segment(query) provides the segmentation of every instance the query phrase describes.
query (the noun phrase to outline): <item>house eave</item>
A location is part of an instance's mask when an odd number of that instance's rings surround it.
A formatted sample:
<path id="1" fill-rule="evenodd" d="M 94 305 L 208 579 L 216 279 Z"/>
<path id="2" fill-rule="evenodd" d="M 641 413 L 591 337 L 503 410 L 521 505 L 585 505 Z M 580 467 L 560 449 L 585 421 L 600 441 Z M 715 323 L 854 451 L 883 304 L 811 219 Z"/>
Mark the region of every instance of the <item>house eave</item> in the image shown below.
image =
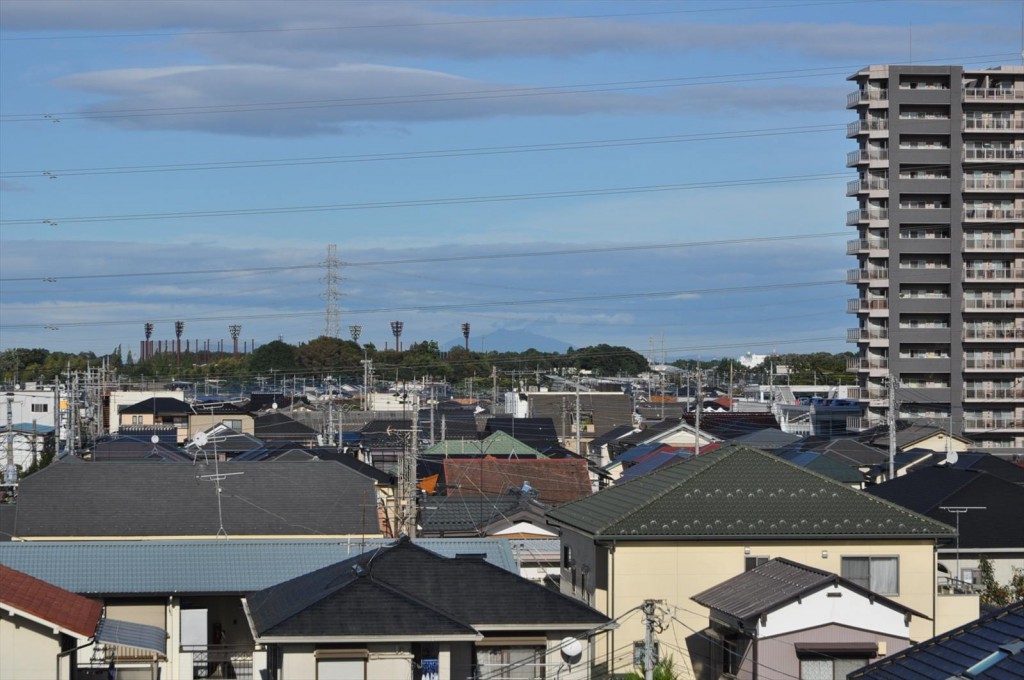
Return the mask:
<path id="1" fill-rule="evenodd" d="M 473 642 L 483 639 L 482 635 L 474 634 L 435 635 L 427 634 L 425 635 L 358 635 L 336 636 L 283 636 L 275 635 L 254 637 L 254 641 L 259 644 L 304 644 L 313 643 L 317 644 L 326 643 L 393 643 L 416 642 L 444 641 L 453 642 Z"/>
<path id="2" fill-rule="evenodd" d="M 673 535 L 593 534 L 586 532 L 597 544 L 632 542 L 689 542 L 712 541 L 813 541 L 836 540 L 863 540 L 870 541 L 887 540 L 891 541 L 951 539 L 955 534 L 922 533 L 916 534 L 763 534 L 737 535 Z"/>

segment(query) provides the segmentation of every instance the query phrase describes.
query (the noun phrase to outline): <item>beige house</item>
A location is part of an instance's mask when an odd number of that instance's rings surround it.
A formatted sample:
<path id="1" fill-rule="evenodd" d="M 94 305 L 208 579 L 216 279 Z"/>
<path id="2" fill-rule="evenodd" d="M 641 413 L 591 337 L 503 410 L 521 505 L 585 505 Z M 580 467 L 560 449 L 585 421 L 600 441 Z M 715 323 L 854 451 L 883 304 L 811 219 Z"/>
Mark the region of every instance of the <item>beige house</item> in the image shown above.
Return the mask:
<path id="1" fill-rule="evenodd" d="M 706 632 L 709 610 L 690 601 L 695 594 L 778 556 L 836 574 L 924 615 L 911 621 L 910 640 L 921 640 L 977 617 L 980 608 L 976 595 L 939 595 L 936 576 L 936 544 L 954 539 L 955 530 L 950 526 L 873 497 L 764 452 L 741 446 L 729 446 L 657 471 L 550 511 L 547 520 L 561 532 L 561 589 L 621 622 L 598 655 L 608 672 L 626 672 L 632 667 L 630 644 L 644 637 L 640 619 L 626 615 L 646 599 L 661 599 L 675 613 L 660 641 L 675 645 L 674 655 L 684 668 L 681 677 L 713 678 L 719 654 L 710 659 Z"/>
<path id="2" fill-rule="evenodd" d="M 254 418 L 246 409 L 237 405 L 225 402 L 214 404 L 193 404 L 194 413 L 189 418 L 189 439 L 193 438 L 197 433 L 206 431 L 221 423 L 237 432 L 249 435 L 255 435 Z"/>

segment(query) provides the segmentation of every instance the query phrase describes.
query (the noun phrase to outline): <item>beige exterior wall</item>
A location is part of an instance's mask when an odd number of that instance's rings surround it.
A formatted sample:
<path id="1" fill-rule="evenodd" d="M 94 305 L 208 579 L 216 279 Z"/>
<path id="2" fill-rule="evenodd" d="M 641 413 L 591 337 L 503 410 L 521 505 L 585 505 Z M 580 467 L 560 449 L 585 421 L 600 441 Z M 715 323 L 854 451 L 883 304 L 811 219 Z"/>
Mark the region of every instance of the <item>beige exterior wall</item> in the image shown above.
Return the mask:
<path id="1" fill-rule="evenodd" d="M 240 420 L 242 426 L 240 431 L 245 434 L 254 435 L 254 420 L 252 416 L 247 414 L 204 414 L 193 415 L 189 417 L 189 438 L 194 437 L 196 433 L 205 431 L 226 420 Z"/>
<path id="2" fill-rule="evenodd" d="M 59 635 L 54 633 L 53 629 L 5 611 L 0 610 L 0 679 L 6 680 L 54 678 L 56 672 L 57 656 L 60 652 Z M 62 671 L 64 679 L 68 677 L 68 665 L 65 659 Z"/>
<path id="3" fill-rule="evenodd" d="M 841 573 L 841 558 L 845 556 L 899 556 L 899 593 L 891 599 L 935 619 L 936 588 L 934 547 L 931 540 L 899 542 L 840 541 L 766 542 L 619 543 L 608 555 L 608 579 L 599 579 L 591 596 L 592 605 L 614 618 L 641 604 L 646 599 L 660 599 L 674 614 L 674 619 L 665 619 L 668 629 L 659 636 L 665 650 L 683 662 L 682 678 L 691 672 L 685 640 L 708 627 L 708 610 L 689 599 L 696 594 L 744 571 L 745 548 L 750 547 L 749 556 L 782 557 L 820 569 Z M 607 644 L 598 650 L 598 663 L 609 657 L 616 671 L 630 670 L 632 641 L 643 639 L 643 618 L 634 614 L 623 621 L 620 628 L 607 636 Z M 940 615 L 941 629 L 931 621 L 915 617 L 911 624 L 911 639 L 919 641 L 978 617 L 977 599 L 972 607 L 960 603 Z M 576 550 L 578 571 L 589 560 L 601 562 L 600 549 Z M 563 592 L 572 593 L 567 569 L 562 570 Z M 590 563 L 590 573 L 599 573 L 599 564 Z M 562 538 L 573 542 L 570 534 Z"/>

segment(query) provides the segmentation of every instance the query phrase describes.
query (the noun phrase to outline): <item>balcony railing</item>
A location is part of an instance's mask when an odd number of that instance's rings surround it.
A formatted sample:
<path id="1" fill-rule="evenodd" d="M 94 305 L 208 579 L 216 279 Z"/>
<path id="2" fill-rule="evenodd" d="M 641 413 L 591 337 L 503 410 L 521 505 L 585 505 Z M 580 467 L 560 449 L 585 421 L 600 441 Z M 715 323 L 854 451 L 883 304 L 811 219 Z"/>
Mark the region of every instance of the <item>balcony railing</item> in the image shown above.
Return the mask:
<path id="1" fill-rule="evenodd" d="M 888 329 L 848 329 L 848 341 L 853 342 L 875 340 L 888 340 Z"/>
<path id="2" fill-rule="evenodd" d="M 962 189 L 965 191 L 1007 191 L 1024 189 L 1024 179 L 996 177 L 965 177 L 962 183 Z"/>
<path id="3" fill-rule="evenodd" d="M 1024 239 L 1004 238 L 993 238 L 976 237 L 972 238 L 966 238 L 963 243 L 963 251 L 995 251 L 1018 250 L 1024 249 Z"/>
<path id="4" fill-rule="evenodd" d="M 888 98 L 888 89 L 871 89 L 869 90 L 858 90 L 848 94 L 847 99 L 847 107 L 855 106 L 860 103 L 886 101 Z"/>
<path id="5" fill-rule="evenodd" d="M 887 311 L 889 307 L 888 303 L 888 299 L 868 299 L 854 298 L 848 300 L 847 312 L 854 313 L 874 311 Z"/>
<path id="6" fill-rule="evenodd" d="M 867 221 L 888 220 L 888 210 L 876 208 L 874 209 L 860 209 L 848 211 L 847 216 L 847 225 L 855 225 L 863 221 Z"/>
<path id="7" fill-rule="evenodd" d="M 963 152 L 963 160 L 968 161 L 1003 161 L 1024 160 L 1024 147 L 1020 148 L 989 148 L 985 149 L 971 148 L 965 148 Z"/>
<path id="8" fill-rule="evenodd" d="M 965 370 L 1015 370 L 1024 369 L 1024 359 L 1012 357 L 996 358 L 976 358 L 966 357 L 964 361 Z"/>
<path id="9" fill-rule="evenodd" d="M 964 428 L 968 430 L 1012 430 L 1024 428 L 1024 420 L 1008 417 L 1010 418 L 989 418 L 977 419 L 965 418 L 964 423 Z"/>
<path id="10" fill-rule="evenodd" d="M 874 131 L 888 131 L 888 119 L 862 119 L 848 124 L 847 129 L 847 135 L 848 137 L 863 133 Z"/>
<path id="11" fill-rule="evenodd" d="M 854 269 L 847 272 L 847 283 L 853 284 L 863 282 L 888 280 L 889 276 L 889 269 Z"/>
<path id="12" fill-rule="evenodd" d="M 192 646 L 186 645 L 181 648 L 182 652 L 190 654 L 192 658 L 191 678 L 195 680 L 209 678 L 236 678 L 240 680 L 253 680 L 253 647 L 249 645 L 202 645 Z"/>
<path id="13" fill-rule="evenodd" d="M 1024 90 L 1017 89 L 997 88 L 963 88 L 963 100 L 976 101 L 980 100 L 989 101 L 1024 101 Z"/>
<path id="14" fill-rule="evenodd" d="M 1005 388 L 1001 388 L 965 387 L 963 395 L 964 399 L 969 400 L 1017 400 L 1024 399 L 1024 388 L 1019 387 Z"/>
<path id="15" fill-rule="evenodd" d="M 1024 221 L 1024 209 L 1018 208 L 991 208 L 965 207 L 962 218 L 966 221 Z"/>
<path id="16" fill-rule="evenodd" d="M 1003 328 L 965 328 L 963 331 L 963 340 L 1017 340 L 1024 339 L 1024 327 L 1007 327 Z"/>
<path id="17" fill-rule="evenodd" d="M 888 368 L 888 359 L 869 359 L 857 357 L 847 357 L 847 371 L 868 370 L 879 370 Z"/>
<path id="18" fill-rule="evenodd" d="M 1024 130 L 1024 118 L 1019 118 L 1011 117 L 1009 118 L 968 118 L 964 119 L 961 126 L 963 131 L 983 130 L 988 131 L 1007 131 Z"/>
<path id="19" fill-rule="evenodd" d="M 852 255 L 862 251 L 873 250 L 888 250 L 888 239 L 855 239 L 847 242 L 847 254 Z"/>
<path id="20" fill-rule="evenodd" d="M 964 311 L 1015 311 L 1024 310 L 1024 300 L 1001 300 L 997 299 L 993 300 L 981 300 L 964 298 Z"/>
<path id="21" fill-rule="evenodd" d="M 1006 268 L 990 269 L 973 269 L 969 268 L 964 270 L 964 280 L 971 281 L 1009 281 L 1024 280 L 1024 269 L 1010 269 Z"/>
<path id="22" fill-rule="evenodd" d="M 862 149 L 847 153 L 847 166 L 853 166 L 863 162 L 882 161 L 887 161 L 889 157 L 888 149 Z"/>
<path id="23" fill-rule="evenodd" d="M 880 191 L 887 191 L 889 184 L 887 179 L 883 179 L 873 178 L 875 179 L 854 180 L 847 183 L 847 196 L 853 196 L 861 192 Z"/>

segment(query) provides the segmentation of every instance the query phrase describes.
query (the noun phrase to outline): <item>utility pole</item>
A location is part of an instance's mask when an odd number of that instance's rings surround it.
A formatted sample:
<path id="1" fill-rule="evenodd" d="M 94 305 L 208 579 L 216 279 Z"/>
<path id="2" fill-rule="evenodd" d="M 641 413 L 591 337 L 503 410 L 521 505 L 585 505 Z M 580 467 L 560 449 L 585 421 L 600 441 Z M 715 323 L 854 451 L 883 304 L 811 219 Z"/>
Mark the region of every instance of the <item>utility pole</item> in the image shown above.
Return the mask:
<path id="1" fill-rule="evenodd" d="M 695 403 L 695 457 L 700 455 L 700 416 L 702 409 L 702 374 L 698 362 L 698 367 L 696 372 L 697 378 L 697 391 Z"/>
<path id="2" fill-rule="evenodd" d="M 496 414 L 497 409 L 498 397 L 498 388 L 497 384 L 498 378 L 497 366 L 492 364 L 493 399 L 492 406 L 492 414 Z"/>
<path id="3" fill-rule="evenodd" d="M 887 382 L 888 402 L 887 420 L 888 428 L 889 458 L 888 471 L 888 479 L 895 479 L 895 457 L 897 448 L 896 443 L 897 404 L 896 399 L 896 380 L 890 372 Z"/>
<path id="4" fill-rule="evenodd" d="M 6 450 L 6 465 L 4 473 L 4 482 L 9 485 L 17 484 L 17 469 L 14 462 L 14 435 L 13 411 L 14 393 L 7 393 L 6 419 L 7 425 Z"/>
<path id="5" fill-rule="evenodd" d="M 644 674 L 645 680 L 653 680 L 654 667 L 659 661 L 656 653 L 655 628 L 658 624 L 655 614 L 656 610 L 656 604 L 660 601 L 649 599 L 645 600 L 641 608 L 645 616 L 644 655 Z"/>

